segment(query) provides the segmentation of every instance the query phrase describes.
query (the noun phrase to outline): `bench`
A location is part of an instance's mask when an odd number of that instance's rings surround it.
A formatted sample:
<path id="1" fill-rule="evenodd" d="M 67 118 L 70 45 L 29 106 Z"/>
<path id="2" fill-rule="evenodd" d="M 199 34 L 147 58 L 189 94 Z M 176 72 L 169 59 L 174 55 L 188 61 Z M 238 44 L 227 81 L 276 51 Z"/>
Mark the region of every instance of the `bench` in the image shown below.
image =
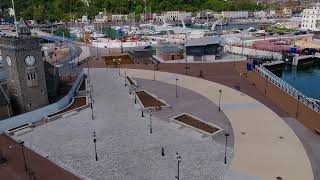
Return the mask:
<path id="1" fill-rule="evenodd" d="M 320 135 L 320 130 L 316 128 L 314 128 L 315 133 L 318 135 Z"/>
<path id="2" fill-rule="evenodd" d="M 30 123 L 27 123 L 23 124 L 19 126 L 9 129 L 5 130 L 5 134 L 9 136 L 11 136 L 15 134 L 16 132 L 21 131 L 25 129 L 30 129 L 34 127 L 34 125 Z"/>

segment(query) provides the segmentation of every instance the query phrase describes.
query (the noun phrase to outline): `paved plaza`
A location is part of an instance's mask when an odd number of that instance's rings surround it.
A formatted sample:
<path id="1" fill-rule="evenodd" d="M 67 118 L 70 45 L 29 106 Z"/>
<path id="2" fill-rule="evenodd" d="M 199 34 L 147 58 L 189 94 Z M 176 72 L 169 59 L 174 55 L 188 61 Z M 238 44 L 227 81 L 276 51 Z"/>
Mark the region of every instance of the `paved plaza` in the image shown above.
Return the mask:
<path id="1" fill-rule="evenodd" d="M 156 72 L 156 80 L 171 84 L 175 84 L 175 79 L 179 78 L 179 86 L 185 88 L 189 89 L 200 94 L 216 104 L 218 104 L 219 98 L 219 90 L 223 91 L 222 100 L 222 110 L 231 122 L 234 134 L 234 157 L 231 163 L 231 168 L 232 172 L 239 172 L 264 179 L 275 179 L 281 177 L 282 179 L 299 180 L 304 179 L 313 180 L 313 174 L 309 159 L 302 144 L 291 128 L 273 111 L 263 104 L 243 93 L 222 85 L 202 79 L 170 73 L 162 72 Z M 133 69 L 127 69 L 127 74 L 134 78 L 149 79 L 153 79 L 154 75 L 153 71 Z"/>
<path id="2" fill-rule="evenodd" d="M 94 103 L 94 120 L 91 119 L 91 108 L 86 109 L 77 113 L 35 128 L 32 132 L 24 134 L 15 138 L 24 140 L 27 146 L 61 166 L 84 179 L 150 179 L 169 180 L 174 179 L 177 174 L 177 161 L 175 155 L 177 151 L 182 157 L 180 169 L 181 179 L 195 180 L 200 179 L 223 179 L 228 172 L 229 166 L 224 164 L 224 144 L 221 139 L 222 134 L 218 134 L 213 139 L 193 129 L 184 127 L 173 122 L 169 122 L 161 112 L 156 112 L 152 118 L 152 125 L 153 133 L 149 134 L 149 115 L 145 113 L 145 118 L 141 117 L 140 105 L 134 103 L 133 95 L 129 95 L 128 87 L 124 87 L 124 78 L 118 76 L 118 71 L 107 69 L 94 69 L 89 72 L 94 89 L 93 93 Z M 231 127 L 225 115 L 221 114 L 214 123 L 231 132 Z M 96 132 L 98 161 L 95 161 L 93 140 L 92 136 L 94 131 Z M 198 103 L 206 104 L 217 112 L 217 106 L 202 97 Z M 231 147 L 227 149 L 228 163 L 233 157 L 232 139 L 230 139 Z M 179 93 L 196 97 L 200 95 L 188 90 L 181 89 Z M 140 81 L 141 85 L 145 84 L 147 89 L 156 93 L 151 87 L 154 82 Z M 173 103 L 171 113 L 177 115 L 181 111 L 185 111 L 182 106 L 178 107 L 179 111 L 175 112 L 176 105 Z M 195 115 L 208 120 L 211 114 L 200 113 Z M 173 89 L 161 83 L 161 89 Z M 171 103 L 167 96 L 163 96 L 164 101 Z M 165 156 L 160 155 L 162 146 L 164 150 Z"/>

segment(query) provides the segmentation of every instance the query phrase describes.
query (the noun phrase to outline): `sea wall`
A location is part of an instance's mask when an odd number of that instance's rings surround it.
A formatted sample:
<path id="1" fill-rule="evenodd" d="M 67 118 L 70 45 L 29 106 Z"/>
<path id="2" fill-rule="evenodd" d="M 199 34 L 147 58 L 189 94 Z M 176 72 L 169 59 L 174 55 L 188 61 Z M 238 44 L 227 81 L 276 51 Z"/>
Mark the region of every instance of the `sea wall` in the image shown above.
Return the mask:
<path id="1" fill-rule="evenodd" d="M 277 86 L 276 86 L 271 82 L 267 80 L 267 79 L 256 72 L 254 71 L 250 71 L 252 72 L 248 72 L 247 77 L 250 82 L 260 91 L 266 95 L 269 98 L 283 110 L 288 113 L 289 116 L 294 117 L 304 125 L 313 131 L 316 129 L 320 130 L 320 113 L 315 111 L 309 107 L 304 104 L 300 102 L 295 98 L 284 91 Z"/>

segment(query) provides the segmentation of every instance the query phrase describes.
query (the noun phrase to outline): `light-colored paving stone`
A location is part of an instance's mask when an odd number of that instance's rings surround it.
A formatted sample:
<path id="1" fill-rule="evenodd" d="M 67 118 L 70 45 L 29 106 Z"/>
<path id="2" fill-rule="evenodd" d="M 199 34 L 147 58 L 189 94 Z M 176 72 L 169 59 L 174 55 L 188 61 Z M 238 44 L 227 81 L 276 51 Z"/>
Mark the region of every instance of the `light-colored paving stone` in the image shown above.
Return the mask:
<path id="1" fill-rule="evenodd" d="M 156 72 L 156 79 L 165 83 L 175 84 L 175 79 L 179 78 L 178 85 L 194 91 L 206 97 L 218 105 L 219 95 L 218 91 L 220 88 L 223 92 L 222 97 L 222 109 L 230 121 L 234 132 L 235 140 L 234 149 L 235 147 L 234 158 L 231 167 L 232 170 L 261 178 L 266 180 L 275 179 L 279 176 L 284 179 L 297 180 L 310 180 L 314 179 L 310 162 L 303 146 L 300 141 L 288 125 L 275 113 L 265 106 L 254 99 L 228 87 L 212 82 L 192 77 L 163 72 Z M 134 69 L 127 70 L 127 74 L 132 77 L 146 79 L 153 79 L 153 71 L 140 70 Z M 280 140 L 280 136 L 285 138 Z M 246 106 L 240 106 L 244 104 Z"/>
<path id="2" fill-rule="evenodd" d="M 182 158 L 181 167 L 181 179 L 196 180 L 222 180 L 230 167 L 223 164 L 224 152 L 224 145 L 213 141 L 209 138 L 203 138 L 196 132 L 186 128 L 181 129 L 177 126 L 153 116 L 152 124 L 154 133 L 150 135 L 148 125 L 150 117 L 146 114 L 145 118 L 142 118 L 138 105 L 134 105 L 132 98 L 128 92 L 128 88 L 124 87 L 124 83 L 123 79 L 118 77 L 118 72 L 104 69 L 94 69 L 90 71 L 93 84 L 94 111 L 95 119 L 91 121 L 91 109 L 86 109 L 72 116 L 57 120 L 35 128 L 32 132 L 21 135 L 16 138 L 24 140 L 26 146 L 43 153 L 51 160 L 86 179 L 110 180 L 114 179 L 125 180 L 172 180 L 176 176 L 177 168 L 175 153 L 178 151 Z M 97 136 L 97 150 L 99 159 L 96 163 L 94 156 L 94 146 L 92 136 L 94 129 Z M 232 149 L 228 148 L 228 159 L 232 159 Z M 161 147 L 165 147 L 165 157 L 161 156 Z"/>

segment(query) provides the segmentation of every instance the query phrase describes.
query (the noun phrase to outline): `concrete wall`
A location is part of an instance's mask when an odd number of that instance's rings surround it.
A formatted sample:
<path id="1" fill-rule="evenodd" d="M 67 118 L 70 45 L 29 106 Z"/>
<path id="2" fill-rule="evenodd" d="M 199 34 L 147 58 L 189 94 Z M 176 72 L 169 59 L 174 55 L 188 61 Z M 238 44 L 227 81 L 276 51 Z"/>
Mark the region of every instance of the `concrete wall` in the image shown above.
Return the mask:
<path id="1" fill-rule="evenodd" d="M 273 56 L 273 58 L 278 60 L 282 60 L 282 55 L 281 53 L 258 50 L 249 48 L 244 48 L 235 46 L 231 46 L 225 45 L 224 47 L 224 51 L 227 52 L 235 54 L 242 54 L 242 50 L 243 51 L 243 55 L 248 56 L 246 55 L 250 56 L 267 57 L 272 58 Z"/>
<path id="2" fill-rule="evenodd" d="M 4 130 L 11 128 L 13 128 L 22 124 L 29 123 L 33 123 L 41 120 L 46 116 L 53 113 L 58 111 L 68 106 L 75 94 L 77 89 L 81 82 L 84 77 L 84 72 L 80 73 L 77 78 L 72 87 L 67 95 L 56 103 L 52 104 L 49 105 L 33 111 L 16 116 L 0 121 L 0 134 L 4 132 Z"/>
<path id="3" fill-rule="evenodd" d="M 279 88 L 268 81 L 266 79 L 255 72 L 249 72 L 248 75 L 248 80 L 253 83 L 254 83 L 257 89 L 262 92 L 276 104 L 282 109 L 286 112 L 292 117 L 296 117 L 299 121 L 307 127 L 314 131 L 314 127 L 320 130 L 320 113 L 313 110 L 306 106 L 302 103 Z"/>

